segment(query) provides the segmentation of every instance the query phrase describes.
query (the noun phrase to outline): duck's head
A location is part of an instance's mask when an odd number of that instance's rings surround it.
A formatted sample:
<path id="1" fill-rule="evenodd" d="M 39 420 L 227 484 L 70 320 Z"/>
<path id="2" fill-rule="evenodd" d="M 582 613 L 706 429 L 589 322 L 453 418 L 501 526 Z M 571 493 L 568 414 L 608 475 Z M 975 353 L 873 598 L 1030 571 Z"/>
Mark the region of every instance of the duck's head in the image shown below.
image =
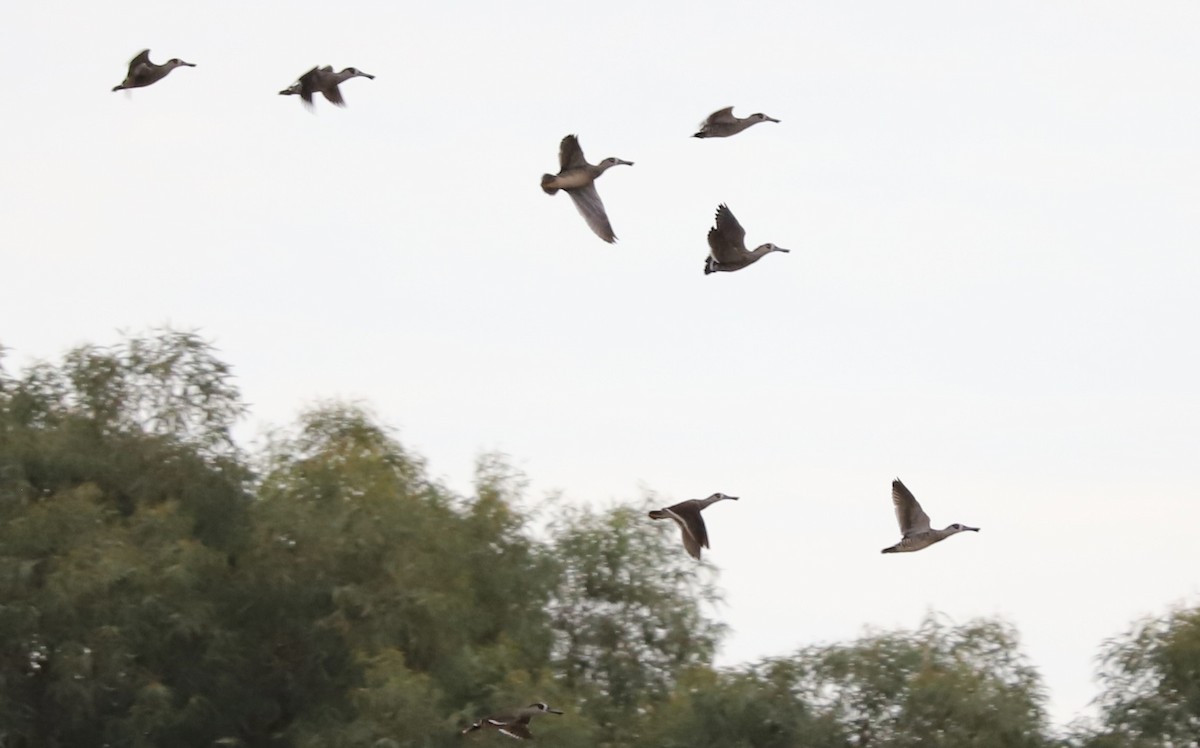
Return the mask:
<path id="1" fill-rule="evenodd" d="M 193 67 L 197 65 L 182 60 L 178 58 L 172 58 L 165 63 L 164 67 L 171 69 L 182 66 Z"/>
<path id="2" fill-rule="evenodd" d="M 749 119 L 753 120 L 755 122 L 761 122 L 766 121 L 778 123 L 781 121 L 771 117 L 762 113 L 756 113 L 751 115 Z"/>
<path id="3" fill-rule="evenodd" d="M 777 246 L 772 243 L 766 243 L 756 248 L 755 253 L 759 253 L 764 254 L 772 252 L 781 252 L 788 253 L 792 250 Z"/>
<path id="4" fill-rule="evenodd" d="M 980 528 L 976 527 L 967 526 L 959 523 L 955 523 L 951 525 L 946 529 L 956 533 L 964 531 L 971 531 L 978 532 Z"/>
<path id="5" fill-rule="evenodd" d="M 620 165 L 633 165 L 635 163 L 614 157 L 609 157 L 600 162 L 597 166 L 602 172 L 613 166 Z"/>
<path id="6" fill-rule="evenodd" d="M 542 702 L 537 702 L 530 705 L 530 708 L 541 712 L 561 715 L 563 712 L 559 710 L 552 709 L 546 704 Z"/>
<path id="7" fill-rule="evenodd" d="M 353 77 L 363 77 L 374 80 L 375 76 L 360 70 L 354 67 L 348 67 L 343 70 L 341 74 L 346 80 Z"/>

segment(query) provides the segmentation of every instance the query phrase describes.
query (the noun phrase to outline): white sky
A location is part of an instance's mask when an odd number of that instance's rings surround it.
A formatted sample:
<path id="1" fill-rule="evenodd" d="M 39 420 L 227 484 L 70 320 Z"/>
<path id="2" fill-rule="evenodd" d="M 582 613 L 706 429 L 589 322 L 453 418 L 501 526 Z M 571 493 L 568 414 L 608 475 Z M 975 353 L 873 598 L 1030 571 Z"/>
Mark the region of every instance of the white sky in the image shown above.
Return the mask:
<path id="1" fill-rule="evenodd" d="M 578 502 L 632 501 L 647 488 L 671 502 L 724 490 L 743 499 L 710 509 L 711 560 L 721 567 L 732 633 L 719 660 L 724 665 L 859 635 L 864 627 L 915 626 L 930 608 L 957 619 L 996 614 L 1016 623 L 1051 692 L 1053 718 L 1062 724 L 1086 709 L 1101 640 L 1198 592 L 1200 505 L 1191 486 L 1200 451 L 1199 298 L 1200 6 L 1193 2 L 759 2 L 750 7 L 691 2 L 238 3 L 81 2 L 11 3 L 0 26 L 0 58 L 9 72 L 0 156 L 0 342 L 13 349 L 7 367 L 168 322 L 215 339 L 255 411 L 247 436 L 324 396 L 367 400 L 451 487 L 466 491 L 476 453 L 502 449 L 532 477 L 534 496 L 559 488 Z M 565 134 L 577 132 L 591 162 L 614 155 L 637 163 L 608 173 L 597 183 L 620 243 L 610 247 L 591 234 L 564 194 L 548 198 L 537 186 Z M 897 538 L 888 484 L 898 474 L 940 526 L 957 520 L 983 528 L 916 555 L 880 556 Z M 739 273 L 704 276 L 705 238 L 718 202 L 728 202 L 754 245 L 768 241 L 793 249 Z M 318 101 L 315 114 L 277 92 L 313 65 L 356 66 L 378 77 L 345 83 L 346 110 Z M 780 118 L 727 141 L 689 138 L 705 114 L 727 105 Z M 149 45 L 155 63 L 177 56 L 196 64 L 149 88 L 112 94 L 134 53 Z"/>

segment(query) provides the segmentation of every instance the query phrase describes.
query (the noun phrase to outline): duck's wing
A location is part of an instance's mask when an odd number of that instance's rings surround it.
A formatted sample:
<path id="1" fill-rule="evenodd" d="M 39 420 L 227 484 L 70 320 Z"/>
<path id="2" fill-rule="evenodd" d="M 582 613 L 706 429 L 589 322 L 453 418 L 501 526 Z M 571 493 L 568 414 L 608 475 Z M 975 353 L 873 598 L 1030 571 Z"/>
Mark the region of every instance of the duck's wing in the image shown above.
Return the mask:
<path id="1" fill-rule="evenodd" d="M 570 197 L 578 210 L 594 233 L 608 243 L 614 243 L 616 239 L 611 226 L 604 206 L 593 182 L 583 187 L 565 190 Z"/>
<path id="2" fill-rule="evenodd" d="M 522 714 L 518 716 L 510 716 L 499 718 L 504 720 L 504 723 L 498 727 L 498 731 L 510 737 L 518 739 L 531 739 L 532 735 L 529 729 L 530 715 L 526 714 Z"/>
<path id="3" fill-rule="evenodd" d="M 708 242 L 712 258 L 718 263 L 733 263 L 741 259 L 746 252 L 745 243 L 745 231 L 726 204 L 721 204 L 716 211 L 715 226 L 708 232 Z"/>
<path id="4" fill-rule="evenodd" d="M 560 171 L 565 171 L 576 168 L 587 166 L 587 162 L 584 157 L 577 135 L 568 135 L 563 138 L 560 144 Z"/>
<path id="5" fill-rule="evenodd" d="M 298 79 L 299 89 L 299 94 L 305 103 L 311 106 L 313 102 L 313 95 L 319 88 L 319 84 L 320 68 L 315 67 L 304 74 Z"/>
<path id="6" fill-rule="evenodd" d="M 345 102 L 343 96 L 340 91 L 340 85 L 335 81 L 330 81 L 323 85 L 320 89 L 325 98 L 331 103 L 337 106 L 345 106 Z"/>
<path id="7" fill-rule="evenodd" d="M 902 534 L 906 537 L 910 535 L 930 531 L 930 519 L 910 491 L 904 486 L 900 480 L 896 478 L 892 485 L 892 499 L 897 520 Z"/>
<path id="8" fill-rule="evenodd" d="M 728 124 L 736 123 L 739 120 L 731 113 L 734 107 L 730 106 L 719 110 L 711 114 L 705 121 L 700 124 L 702 128 L 707 125 Z"/>
<path id="9" fill-rule="evenodd" d="M 662 510 L 677 523 L 681 528 L 685 549 L 696 559 L 700 559 L 700 549 L 709 547 L 705 523 L 698 509 L 689 500 Z"/>
<path id="10" fill-rule="evenodd" d="M 128 69 L 128 75 L 132 76 L 136 68 L 142 65 L 151 65 L 149 57 L 150 53 L 150 49 L 145 49 L 139 53 L 130 61 Z"/>

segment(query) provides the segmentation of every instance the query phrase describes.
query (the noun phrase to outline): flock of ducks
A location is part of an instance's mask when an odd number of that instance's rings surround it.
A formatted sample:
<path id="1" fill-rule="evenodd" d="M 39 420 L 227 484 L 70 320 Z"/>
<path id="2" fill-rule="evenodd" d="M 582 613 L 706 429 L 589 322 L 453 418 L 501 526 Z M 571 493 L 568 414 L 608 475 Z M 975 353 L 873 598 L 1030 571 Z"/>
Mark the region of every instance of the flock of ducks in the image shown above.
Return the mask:
<path id="1" fill-rule="evenodd" d="M 558 174 L 543 174 L 540 187 L 549 195 L 566 192 L 591 230 L 607 243 L 617 240 L 594 182 L 612 166 L 633 165 L 633 162 L 611 156 L 594 165 L 586 161 L 577 135 L 568 135 L 560 142 Z M 745 242 L 745 231 L 728 206 L 722 203 L 717 209 L 713 228 L 708 233 L 709 254 L 703 273 L 738 271 L 773 252 L 791 252 L 768 242 L 748 251 Z M 902 537 L 899 542 L 881 550 L 883 554 L 919 551 L 961 531 L 979 532 L 979 528 L 956 523 L 941 529 L 932 529 L 930 519 L 914 496 L 898 478 L 892 482 L 892 502 Z M 702 511 L 718 501 L 739 499 L 719 492 L 702 499 L 692 499 L 649 512 L 651 520 L 671 519 L 680 527 L 683 546 L 691 557 L 700 560 L 702 550 L 711 547 Z M 374 76 L 351 66 L 336 73 L 331 66 L 311 68 L 279 95 L 298 95 L 307 107 L 312 107 L 316 92 L 336 106 L 346 106 L 339 85 L 356 76 L 374 80 Z M 510 712 L 483 717 L 461 732 L 466 733 L 489 728 L 516 739 L 533 738 L 528 725 L 534 716 L 564 713 L 540 702 Z M 733 114 L 731 106 L 709 114 L 693 137 L 702 138 L 731 137 L 761 122 L 781 122 L 760 112 L 741 119 Z M 159 81 L 177 67 L 196 67 L 176 57 L 160 65 L 150 62 L 148 49 L 142 51 L 130 61 L 126 78 L 113 91 L 144 87 Z"/>
<path id="2" fill-rule="evenodd" d="M 978 532 L 979 528 L 956 523 L 939 530 L 932 529 L 930 519 L 909 489 L 897 477 L 892 484 L 892 499 L 895 515 L 903 538 L 895 545 L 882 549 L 882 553 L 912 552 L 923 549 L 959 532 L 968 531 Z M 667 507 L 649 512 L 649 517 L 654 520 L 671 519 L 680 527 L 684 549 L 695 559 L 701 559 L 701 548 L 709 548 L 708 533 L 701 512 L 714 503 L 724 500 L 738 500 L 737 496 L 731 496 L 718 492 L 704 499 L 692 499 Z"/>
<path id="3" fill-rule="evenodd" d="M 928 547 L 952 535 L 965 531 L 979 532 L 979 528 L 956 523 L 941 529 L 932 529 L 930 519 L 909 489 L 897 478 L 892 483 L 892 500 L 895 514 L 902 536 L 899 542 L 881 550 L 885 554 L 917 551 Z M 683 545 L 688 554 L 697 560 L 701 559 L 701 550 L 710 547 L 707 530 L 702 511 L 716 502 L 740 498 L 717 492 L 704 499 L 692 499 L 649 512 L 649 517 L 654 520 L 669 519 L 675 522 L 681 531 Z M 544 714 L 564 714 L 544 703 L 536 702 L 527 707 L 483 717 L 463 730 L 462 734 L 484 729 L 493 729 L 511 738 L 528 739 L 533 737 L 528 726 L 532 718 Z"/>
<path id="4" fill-rule="evenodd" d="M 621 158 L 609 157 L 594 166 L 585 159 L 577 135 L 568 135 L 561 140 L 559 157 L 560 169 L 556 175 L 544 174 L 541 181 L 542 189 L 551 196 L 562 190 L 568 194 L 590 228 L 605 242 L 614 243 L 616 239 L 603 204 L 595 187 L 595 180 L 613 166 L 634 164 Z M 722 204 L 717 210 L 716 224 L 708 236 L 710 255 L 705 264 L 704 274 L 736 271 L 748 266 L 772 251 L 791 251 L 768 243 L 749 251 L 744 244 L 745 231 L 726 205 Z M 727 107 L 709 115 L 693 138 L 730 137 L 760 122 L 777 122 L 781 121 L 758 112 L 742 119 L 732 114 L 733 107 Z"/>
<path id="5" fill-rule="evenodd" d="M 586 161 L 577 135 L 568 135 L 560 142 L 558 174 L 543 174 L 540 187 L 549 195 L 566 192 L 591 230 L 605 242 L 614 243 L 616 238 L 602 201 L 595 187 L 595 181 L 611 167 L 619 165 L 634 165 L 632 161 L 611 157 L 593 165 Z M 703 273 L 730 272 L 746 268 L 770 252 L 790 252 L 769 242 L 749 251 L 745 244 L 745 231 L 726 204 L 717 208 L 715 224 L 707 236 L 711 254 L 706 260 Z M 335 106 L 346 106 L 339 85 L 358 76 L 374 80 L 374 76 L 351 66 L 335 72 L 331 66 L 312 68 L 278 94 L 283 95 L 298 95 L 307 107 L 312 108 L 317 92 Z M 126 77 L 113 91 L 144 87 L 161 80 L 178 67 L 196 67 L 175 57 L 162 64 L 151 63 L 148 48 L 130 60 Z M 730 106 L 708 115 L 693 138 L 718 138 L 734 136 L 759 122 L 781 122 L 765 114 L 756 113 L 744 118 L 735 116 Z"/>

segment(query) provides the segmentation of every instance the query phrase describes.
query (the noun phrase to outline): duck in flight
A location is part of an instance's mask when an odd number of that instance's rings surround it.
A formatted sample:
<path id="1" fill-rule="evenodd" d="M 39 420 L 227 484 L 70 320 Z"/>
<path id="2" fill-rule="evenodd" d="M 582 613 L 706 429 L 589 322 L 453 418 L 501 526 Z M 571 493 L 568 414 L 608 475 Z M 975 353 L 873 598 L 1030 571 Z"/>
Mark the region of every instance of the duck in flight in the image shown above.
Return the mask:
<path id="1" fill-rule="evenodd" d="M 931 529 L 930 519 L 910 491 L 909 491 L 897 477 L 892 484 L 892 497 L 896 518 L 903 536 L 899 542 L 881 551 L 883 553 L 911 552 L 923 549 L 952 535 L 965 531 L 979 532 L 979 527 L 972 527 L 956 523 L 939 530 Z"/>
<path id="2" fill-rule="evenodd" d="M 533 737 L 528 726 L 532 717 L 544 714 L 563 714 L 563 712 L 549 707 L 546 703 L 538 702 L 527 707 L 507 713 L 483 717 L 462 731 L 462 734 L 483 729 L 494 729 L 507 736 L 518 739 L 529 739 Z"/>
<path id="3" fill-rule="evenodd" d="M 710 229 L 707 237 L 711 255 L 706 260 L 704 271 L 706 275 L 716 272 L 731 272 L 747 267 L 771 252 L 791 252 L 788 250 L 769 243 L 761 245 L 752 251 L 747 250 L 745 243 L 745 231 L 727 205 L 721 204 L 717 209 L 714 227 Z"/>
<path id="4" fill-rule="evenodd" d="M 633 165 L 633 162 L 613 157 L 607 158 L 594 166 L 585 160 L 577 135 L 568 135 L 562 139 L 560 146 L 560 170 L 557 175 L 544 174 L 541 180 L 541 188 L 551 196 L 561 189 L 570 196 L 576 207 L 594 233 L 608 243 L 614 243 L 616 239 L 602 202 L 595 188 L 594 181 L 608 169 L 616 165 Z"/>
<path id="5" fill-rule="evenodd" d="M 738 500 L 738 497 L 727 495 L 717 492 L 704 499 L 691 499 L 662 509 L 649 511 L 650 519 L 671 519 L 680 527 L 684 546 L 688 553 L 698 561 L 701 557 L 701 548 L 709 548 L 709 543 L 706 528 L 701 512 L 713 503 L 723 500 Z"/>
<path id="6" fill-rule="evenodd" d="M 375 76 L 353 67 L 349 67 L 335 73 L 330 65 L 323 67 L 315 67 L 303 75 L 288 88 L 280 91 L 279 95 L 299 95 L 307 107 L 312 107 L 314 93 L 320 92 L 328 101 L 337 106 L 345 107 L 345 102 L 340 90 L 340 84 L 354 77 L 363 77 L 374 80 Z"/>
<path id="7" fill-rule="evenodd" d="M 148 86 L 160 80 L 176 68 L 182 66 L 195 67 L 194 63 L 189 63 L 177 58 L 173 58 L 160 65 L 152 63 L 149 58 L 150 50 L 146 49 L 142 51 L 131 60 L 129 64 L 127 75 L 123 82 L 113 88 L 112 91 L 116 91 Z"/>
<path id="8" fill-rule="evenodd" d="M 701 123 L 699 131 L 692 136 L 696 138 L 728 137 L 739 133 L 753 125 L 768 121 L 777 123 L 781 121 L 761 113 L 756 113 L 744 118 L 735 117 L 732 112 L 734 107 L 730 106 L 713 113 Z"/>

